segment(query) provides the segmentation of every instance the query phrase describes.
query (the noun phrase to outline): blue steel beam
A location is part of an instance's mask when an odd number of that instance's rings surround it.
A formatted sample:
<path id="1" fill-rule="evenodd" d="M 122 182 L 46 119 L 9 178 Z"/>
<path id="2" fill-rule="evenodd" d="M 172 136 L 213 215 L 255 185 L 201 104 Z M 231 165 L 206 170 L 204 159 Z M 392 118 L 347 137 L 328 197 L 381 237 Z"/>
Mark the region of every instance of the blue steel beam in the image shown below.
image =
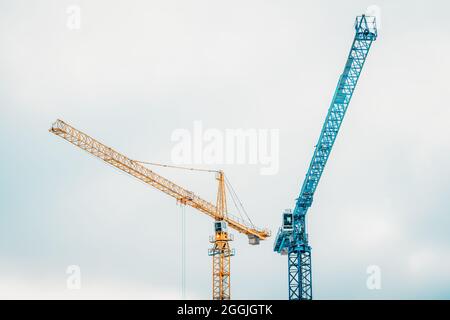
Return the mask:
<path id="1" fill-rule="evenodd" d="M 377 37 L 376 18 L 363 15 L 356 18 L 355 27 L 355 36 L 343 72 L 340 77 L 334 94 L 320 135 L 311 161 L 293 212 L 293 226 L 292 230 L 285 230 L 282 226 L 279 230 L 274 245 L 274 251 L 288 255 L 289 299 L 294 300 L 312 299 L 311 251 L 306 230 L 306 214 L 312 203 L 315 192 L 332 149 L 354 91 L 372 43 Z"/>

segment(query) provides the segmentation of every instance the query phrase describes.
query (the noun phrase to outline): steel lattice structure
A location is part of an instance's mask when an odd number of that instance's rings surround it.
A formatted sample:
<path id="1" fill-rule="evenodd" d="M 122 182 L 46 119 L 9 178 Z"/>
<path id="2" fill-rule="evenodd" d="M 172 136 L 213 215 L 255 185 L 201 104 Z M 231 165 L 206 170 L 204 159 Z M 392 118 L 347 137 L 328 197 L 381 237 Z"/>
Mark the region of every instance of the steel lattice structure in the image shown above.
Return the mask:
<path id="1" fill-rule="evenodd" d="M 61 120 L 57 120 L 52 126 L 49 131 L 94 156 L 153 187 L 165 193 L 174 198 L 183 205 L 188 205 L 209 216 L 214 219 L 215 235 L 209 240 L 213 243 L 213 247 L 207 251 L 213 259 L 213 299 L 224 300 L 230 299 L 230 257 L 234 255 L 234 249 L 230 248 L 229 241 L 234 240 L 227 230 L 227 225 L 238 232 L 248 236 L 250 244 L 255 245 L 270 236 L 270 230 L 257 228 L 251 222 L 242 220 L 228 213 L 226 204 L 225 177 L 223 171 L 216 171 L 219 184 L 216 205 L 201 198 L 197 195 L 190 191 L 165 178 L 144 166 L 140 162 L 133 160 L 105 145 Z"/>
<path id="2" fill-rule="evenodd" d="M 311 249 L 306 228 L 306 214 L 313 201 L 313 197 L 332 149 L 354 91 L 373 41 L 377 38 L 376 18 L 363 15 L 356 18 L 355 27 L 356 33 L 343 72 L 340 77 L 334 94 L 311 161 L 292 215 L 292 227 L 281 227 L 277 234 L 274 245 L 274 251 L 279 253 L 288 255 L 289 300 L 308 300 L 312 299 Z"/>

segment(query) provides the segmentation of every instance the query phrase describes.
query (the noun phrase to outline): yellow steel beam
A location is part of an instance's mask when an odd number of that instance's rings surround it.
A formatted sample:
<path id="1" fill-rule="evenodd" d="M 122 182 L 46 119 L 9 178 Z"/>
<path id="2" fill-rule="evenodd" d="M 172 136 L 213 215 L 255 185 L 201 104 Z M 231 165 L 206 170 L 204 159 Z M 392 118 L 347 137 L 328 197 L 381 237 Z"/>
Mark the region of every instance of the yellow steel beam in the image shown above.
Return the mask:
<path id="1" fill-rule="evenodd" d="M 222 219 L 226 221 L 230 227 L 239 232 L 250 236 L 254 236 L 262 240 L 270 236 L 270 230 L 257 228 L 245 221 L 229 214 L 223 217 L 218 216 L 218 211 L 216 206 L 209 202 L 201 198 L 192 192 L 159 175 L 136 161 L 134 161 L 82 132 L 69 125 L 63 121 L 58 119 L 52 126 L 49 131 L 54 134 L 61 137 L 76 146 L 101 159 L 107 163 L 129 174 L 151 186 L 169 195 L 178 201 L 188 205 L 206 214 L 214 219 Z"/>

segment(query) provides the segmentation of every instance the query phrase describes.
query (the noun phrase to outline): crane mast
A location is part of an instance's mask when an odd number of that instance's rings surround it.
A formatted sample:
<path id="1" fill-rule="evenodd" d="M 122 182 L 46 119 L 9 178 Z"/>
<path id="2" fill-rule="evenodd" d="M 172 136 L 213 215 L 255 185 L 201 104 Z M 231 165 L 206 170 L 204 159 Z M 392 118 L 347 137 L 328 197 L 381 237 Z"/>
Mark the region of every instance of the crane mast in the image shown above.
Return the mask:
<path id="1" fill-rule="evenodd" d="M 52 126 L 49 131 L 96 157 L 176 199 L 177 202 L 183 205 L 188 205 L 209 216 L 214 219 L 214 226 L 215 234 L 210 239 L 214 246 L 207 251 L 213 258 L 213 299 L 224 300 L 230 299 L 230 257 L 234 255 L 234 249 L 230 248 L 229 241 L 233 240 L 232 235 L 228 233 L 227 226 L 237 231 L 248 236 L 250 244 L 255 245 L 270 236 L 270 230 L 257 228 L 251 223 L 232 215 L 227 212 L 225 184 L 225 177 L 223 171 L 215 171 L 218 184 L 217 200 L 215 205 L 207 201 L 190 191 L 165 178 L 144 166 L 139 161 L 133 160 L 105 145 L 61 120 L 58 119 Z"/>
<path id="2" fill-rule="evenodd" d="M 234 249 L 230 249 L 229 241 L 233 240 L 232 235 L 227 232 L 224 219 L 227 214 L 227 210 L 225 188 L 225 181 L 223 172 L 217 172 L 218 189 L 216 205 L 217 209 L 217 216 L 214 225 L 215 235 L 209 239 L 213 246 L 208 252 L 209 256 L 212 256 L 213 260 L 213 285 L 212 289 L 213 293 L 213 300 L 230 300 L 230 259 L 234 254 Z"/>
<path id="3" fill-rule="evenodd" d="M 306 214 L 312 203 L 315 192 L 330 154 L 343 120 L 373 41 L 377 38 L 376 18 L 363 15 L 356 18 L 355 27 L 355 36 L 343 72 L 340 77 L 334 94 L 311 161 L 293 211 L 288 209 L 283 214 L 282 225 L 279 229 L 274 244 L 274 251 L 288 256 L 288 292 L 290 300 L 312 300 L 311 248 L 309 244 L 306 226 Z"/>

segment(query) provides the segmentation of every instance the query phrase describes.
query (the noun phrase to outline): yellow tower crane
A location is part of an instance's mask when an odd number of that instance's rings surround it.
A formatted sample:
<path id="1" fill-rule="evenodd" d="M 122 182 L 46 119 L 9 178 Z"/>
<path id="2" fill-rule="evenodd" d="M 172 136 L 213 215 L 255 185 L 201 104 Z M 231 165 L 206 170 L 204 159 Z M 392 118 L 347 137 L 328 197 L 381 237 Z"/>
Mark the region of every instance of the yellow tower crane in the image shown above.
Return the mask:
<path id="1" fill-rule="evenodd" d="M 239 232 L 248 236 L 250 244 L 255 245 L 270 236 L 270 230 L 257 228 L 251 223 L 232 215 L 228 214 L 226 200 L 226 179 L 223 171 L 198 169 L 202 171 L 216 172 L 216 178 L 218 182 L 218 189 L 216 205 L 204 200 L 192 192 L 178 185 L 147 168 L 142 164 L 152 164 L 131 159 L 127 157 L 71 126 L 61 120 L 57 120 L 48 131 L 68 141 L 74 145 L 101 159 L 107 163 L 154 187 L 176 199 L 177 203 L 188 205 L 213 218 L 215 235 L 209 239 L 213 246 L 208 252 L 213 259 L 213 300 L 230 300 L 230 258 L 234 253 L 230 246 L 229 241 L 233 240 L 232 235 L 227 232 L 227 225 Z M 168 165 L 162 165 L 166 167 L 176 167 Z"/>

